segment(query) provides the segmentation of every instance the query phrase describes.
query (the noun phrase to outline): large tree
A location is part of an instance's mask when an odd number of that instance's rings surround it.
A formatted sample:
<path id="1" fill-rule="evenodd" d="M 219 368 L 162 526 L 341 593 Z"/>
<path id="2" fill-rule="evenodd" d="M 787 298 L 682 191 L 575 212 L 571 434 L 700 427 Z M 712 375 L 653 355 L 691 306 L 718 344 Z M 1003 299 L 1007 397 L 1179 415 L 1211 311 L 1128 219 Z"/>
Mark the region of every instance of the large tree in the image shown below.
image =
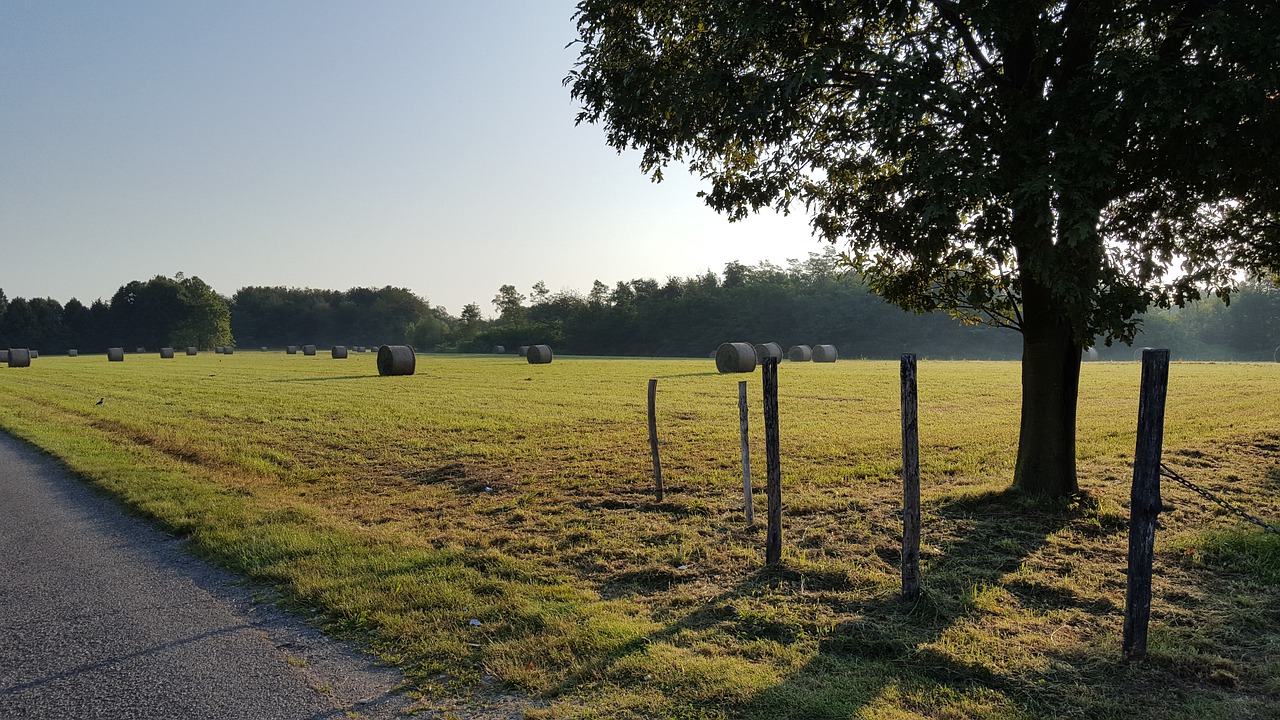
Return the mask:
<path id="1" fill-rule="evenodd" d="M 583 108 L 577 120 L 601 124 L 613 148 L 641 150 L 641 168 L 658 179 L 671 162 L 684 162 L 709 183 L 705 201 L 734 220 L 765 206 L 788 211 L 802 206 L 823 238 L 848 244 L 847 259 L 881 296 L 910 310 L 937 310 L 1018 330 L 1023 336 L 1022 421 L 1014 484 L 1036 494 L 1061 495 L 1076 491 L 1075 420 L 1081 349 L 1097 342 L 1132 341 L 1140 311 L 1230 292 L 1242 271 L 1276 269 L 1280 230 L 1280 3 L 1273 0 L 1130 1 L 935 0 L 584 0 L 578 5 L 579 60 L 566 82 Z"/>

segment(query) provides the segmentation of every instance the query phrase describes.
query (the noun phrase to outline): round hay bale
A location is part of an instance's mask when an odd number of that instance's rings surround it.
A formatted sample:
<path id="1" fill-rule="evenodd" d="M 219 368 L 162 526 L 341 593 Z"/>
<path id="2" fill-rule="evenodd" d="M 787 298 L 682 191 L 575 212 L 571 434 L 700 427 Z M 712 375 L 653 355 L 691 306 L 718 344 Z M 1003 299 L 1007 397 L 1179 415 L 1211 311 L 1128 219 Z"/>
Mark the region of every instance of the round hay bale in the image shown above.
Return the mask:
<path id="1" fill-rule="evenodd" d="M 788 351 L 787 356 L 789 361 L 794 362 L 810 362 L 813 358 L 812 347 L 805 345 L 797 345 L 791 347 Z"/>
<path id="2" fill-rule="evenodd" d="M 196 356 L 198 353 L 198 348 L 195 346 L 186 346 L 186 355 L 191 356 Z"/>
<path id="3" fill-rule="evenodd" d="M 230 346 L 226 346 L 225 348 L 224 346 L 224 354 L 230 355 L 229 354 L 234 354 L 234 348 Z"/>
<path id="4" fill-rule="evenodd" d="M 260 351 L 266 353 L 264 352 L 268 352 L 268 347 L 266 346 L 261 346 Z"/>
<path id="5" fill-rule="evenodd" d="M 137 347 L 135 351 L 138 354 L 142 354 L 146 353 L 146 348 L 144 347 Z"/>
<path id="6" fill-rule="evenodd" d="M 5 348 L 0 350 L 0 362 L 8 363 L 9 359 L 9 349 Z"/>
<path id="7" fill-rule="evenodd" d="M 216 354 L 223 354 L 224 352 L 224 347 L 222 346 L 215 346 L 214 350 Z"/>
<path id="8" fill-rule="evenodd" d="M 78 349 L 69 349 L 67 355 L 68 353 L 68 357 L 78 357 Z"/>
<path id="9" fill-rule="evenodd" d="M 377 365 L 380 376 L 413 375 L 416 368 L 416 356 L 411 347 L 402 345 L 383 345 L 378 349 Z"/>
<path id="10" fill-rule="evenodd" d="M 124 349 L 121 347 L 113 347 L 107 349 L 107 357 L 110 362 L 124 362 Z"/>
<path id="11" fill-rule="evenodd" d="M 7 352 L 7 356 L 6 360 L 10 368 L 29 367 L 32 355 L 32 352 L 27 349 L 19 348 L 9 348 Z"/>
<path id="12" fill-rule="evenodd" d="M 331 348 L 331 357 L 334 359 L 346 359 L 348 356 L 348 350 L 346 346 L 336 345 Z"/>
<path id="13" fill-rule="evenodd" d="M 306 356 L 316 356 L 316 346 L 313 344 L 303 345 L 303 354 Z"/>
<path id="14" fill-rule="evenodd" d="M 286 354 L 291 355 L 296 354 L 298 349 L 296 345 L 288 345 L 285 350 Z"/>
<path id="15" fill-rule="evenodd" d="M 492 354 L 506 354 L 505 346 L 499 345 L 495 345 L 492 349 Z"/>
<path id="16" fill-rule="evenodd" d="M 547 345 L 534 345 L 529 347 L 526 356 L 528 364 L 548 364 L 552 362 L 553 358 L 553 350 Z"/>
<path id="17" fill-rule="evenodd" d="M 833 363 L 837 361 L 838 357 L 838 353 L 834 345 L 825 344 L 823 345 L 817 345 L 812 348 L 813 354 L 813 362 L 820 363 Z"/>
<path id="18" fill-rule="evenodd" d="M 163 359 L 170 359 L 174 358 L 174 349 L 171 347 L 165 347 L 160 349 L 160 357 Z"/>
<path id="19" fill-rule="evenodd" d="M 758 361 L 756 350 L 751 344 L 742 342 L 727 342 L 720 345 L 715 354 L 716 369 L 721 373 L 746 373 L 754 371 Z"/>
<path id="20" fill-rule="evenodd" d="M 39 357 L 39 353 L 37 350 L 31 349 L 33 350 L 29 350 L 29 356 L 31 359 L 35 359 Z"/>
<path id="21" fill-rule="evenodd" d="M 526 345 L 521 345 L 523 346 L 518 346 L 517 352 L 520 357 L 527 357 L 530 346 Z"/>
<path id="22" fill-rule="evenodd" d="M 781 360 L 783 357 L 783 352 L 781 346 L 775 342 L 767 342 L 753 346 L 757 355 L 758 361 L 762 361 L 766 358 L 772 357 Z"/>

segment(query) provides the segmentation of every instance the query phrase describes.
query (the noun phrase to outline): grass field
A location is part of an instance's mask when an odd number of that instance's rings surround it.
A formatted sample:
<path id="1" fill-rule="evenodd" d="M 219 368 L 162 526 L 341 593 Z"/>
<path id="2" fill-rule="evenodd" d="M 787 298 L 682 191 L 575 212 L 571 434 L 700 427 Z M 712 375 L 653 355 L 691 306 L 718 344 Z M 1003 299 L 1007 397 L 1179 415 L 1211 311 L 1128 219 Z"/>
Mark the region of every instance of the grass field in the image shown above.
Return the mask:
<path id="1" fill-rule="evenodd" d="M 779 369 L 785 553 L 777 568 L 763 566 L 764 467 L 760 375 L 718 376 L 710 360 L 558 359 L 535 367 L 513 357 L 420 355 L 415 376 L 380 378 L 369 354 L 342 360 L 244 352 L 232 356 L 39 358 L 30 369 L 0 370 L 0 427 L 60 457 L 70 468 L 224 566 L 278 587 L 286 603 L 336 634 L 357 639 L 407 670 L 426 717 L 507 712 L 518 705 L 528 718 L 1280 718 L 1280 535 L 1264 534 L 1178 486 L 1167 486 L 1157 548 L 1150 659 L 1133 665 L 1120 660 L 1128 504 L 1139 376 L 1138 363 L 1084 366 L 1078 436 L 1082 495 L 1068 502 L 1036 502 L 1006 491 L 1017 442 L 1019 383 L 1016 363 L 920 362 L 924 598 L 908 605 L 897 598 L 901 511 L 897 363 L 785 364 Z M 1174 364 L 1171 369 L 1164 459 L 1184 474 L 1273 523 L 1280 517 L 1280 364 Z M 736 383 L 749 381 L 758 526 L 742 522 Z M 658 377 L 658 414 L 668 498 L 653 501 L 645 412 L 646 381 Z"/>

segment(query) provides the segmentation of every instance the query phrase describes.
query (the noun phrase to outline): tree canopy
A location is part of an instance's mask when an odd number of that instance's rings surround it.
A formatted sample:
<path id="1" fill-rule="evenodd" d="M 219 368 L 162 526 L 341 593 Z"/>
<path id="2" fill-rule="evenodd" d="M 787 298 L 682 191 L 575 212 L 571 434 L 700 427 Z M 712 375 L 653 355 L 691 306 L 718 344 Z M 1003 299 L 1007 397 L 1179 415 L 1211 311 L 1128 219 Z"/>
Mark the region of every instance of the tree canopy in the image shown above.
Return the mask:
<path id="1" fill-rule="evenodd" d="M 1075 490 L 1074 419 L 1080 348 L 1097 342 L 1132 341 L 1139 313 L 1151 306 L 1180 305 L 1207 292 L 1227 295 L 1244 273 L 1275 271 L 1280 261 L 1280 4 L 1267 0 L 1113 1 L 807 0 L 761 3 L 721 0 L 584 0 L 578 5 L 579 62 L 566 81 L 583 108 L 577 120 L 602 124 L 613 147 L 642 151 L 641 168 L 658 178 L 670 162 L 684 162 L 709 183 L 705 202 L 734 219 L 766 206 L 785 211 L 804 208 L 821 237 L 847 245 L 846 259 L 884 298 L 914 311 L 943 309 L 969 320 L 1013 328 L 1023 333 L 1023 436 L 1014 483 L 1035 492 L 1061 495 Z"/>

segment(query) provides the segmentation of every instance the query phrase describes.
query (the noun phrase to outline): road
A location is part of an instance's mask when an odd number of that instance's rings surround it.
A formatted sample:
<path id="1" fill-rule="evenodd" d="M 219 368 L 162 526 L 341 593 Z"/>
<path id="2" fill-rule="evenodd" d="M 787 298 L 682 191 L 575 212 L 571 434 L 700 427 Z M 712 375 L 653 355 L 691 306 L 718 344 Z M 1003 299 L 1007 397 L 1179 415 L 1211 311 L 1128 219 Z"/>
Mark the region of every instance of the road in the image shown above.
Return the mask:
<path id="1" fill-rule="evenodd" d="M 28 445 L 0 433 L 0 718 L 146 718 L 150 719 L 229 718 L 258 719 L 388 718 L 401 716 L 412 701 L 395 690 L 404 682 L 399 672 L 346 645 L 331 640 L 268 603 L 256 602 L 252 592 L 232 577 L 185 552 L 182 543 L 123 513 L 119 506 Z"/>

